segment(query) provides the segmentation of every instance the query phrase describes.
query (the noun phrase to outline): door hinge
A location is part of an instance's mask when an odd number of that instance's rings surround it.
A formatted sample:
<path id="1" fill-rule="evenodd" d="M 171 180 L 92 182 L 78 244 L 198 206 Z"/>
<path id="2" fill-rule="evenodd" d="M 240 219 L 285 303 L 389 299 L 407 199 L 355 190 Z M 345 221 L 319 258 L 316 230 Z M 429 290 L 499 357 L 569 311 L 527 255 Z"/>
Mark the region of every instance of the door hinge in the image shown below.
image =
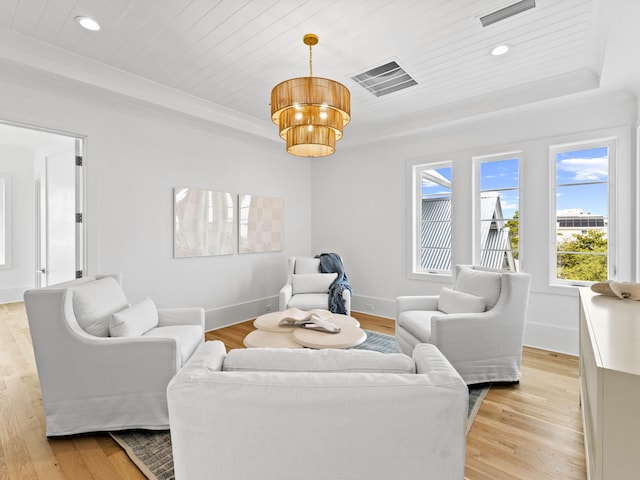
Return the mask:
<path id="1" fill-rule="evenodd" d="M 84 157 L 76 155 L 78 156 L 75 156 L 75 162 L 76 166 L 83 166 L 83 158 Z"/>
<path id="2" fill-rule="evenodd" d="M 75 273 L 77 279 L 83 277 L 83 270 L 77 270 Z"/>
<path id="3" fill-rule="evenodd" d="M 81 213 L 76 213 L 75 216 L 75 222 L 78 223 L 83 223 L 83 214 Z"/>

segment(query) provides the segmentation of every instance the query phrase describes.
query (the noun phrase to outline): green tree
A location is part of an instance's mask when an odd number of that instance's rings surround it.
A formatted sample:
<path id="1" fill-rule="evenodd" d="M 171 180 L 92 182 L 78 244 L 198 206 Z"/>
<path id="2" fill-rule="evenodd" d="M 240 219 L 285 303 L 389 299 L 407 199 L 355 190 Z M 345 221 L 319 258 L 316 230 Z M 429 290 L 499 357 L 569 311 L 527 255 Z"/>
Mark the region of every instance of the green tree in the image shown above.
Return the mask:
<path id="1" fill-rule="evenodd" d="M 512 219 L 508 220 L 505 224 L 509 229 L 509 233 L 513 255 L 514 259 L 518 260 L 519 244 L 519 211 L 515 211 Z"/>
<path id="2" fill-rule="evenodd" d="M 557 248 L 557 277 L 564 279 L 590 281 L 605 281 L 608 277 L 607 257 L 608 245 L 607 239 L 605 238 L 606 232 L 599 230 L 588 230 L 586 234 L 576 234 L 573 239 L 569 239 L 558 243 Z"/>

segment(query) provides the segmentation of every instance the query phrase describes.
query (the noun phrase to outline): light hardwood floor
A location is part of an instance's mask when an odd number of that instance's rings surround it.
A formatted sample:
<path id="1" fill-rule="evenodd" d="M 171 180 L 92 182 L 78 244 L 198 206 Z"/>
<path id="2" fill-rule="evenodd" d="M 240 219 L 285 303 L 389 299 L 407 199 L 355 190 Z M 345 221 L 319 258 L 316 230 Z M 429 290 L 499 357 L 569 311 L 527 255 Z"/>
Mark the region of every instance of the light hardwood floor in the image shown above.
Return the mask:
<path id="1" fill-rule="evenodd" d="M 468 437 L 465 480 L 529 479 L 533 480 L 586 479 L 578 384 L 578 358 L 525 347 L 523 358 L 522 379 L 519 385 L 493 386 L 485 399 Z M 145 479 L 121 449 L 105 433 L 48 439 L 44 436 L 45 426 L 38 378 L 23 303 L 0 305 L 0 479 L 36 479 L 40 480 L 63 479 Z M 245 335 L 253 329 L 250 321 L 205 334 L 207 340 L 220 339 L 230 348 L 240 348 Z M 368 315 L 354 313 L 364 328 L 393 335 L 393 321 Z"/>

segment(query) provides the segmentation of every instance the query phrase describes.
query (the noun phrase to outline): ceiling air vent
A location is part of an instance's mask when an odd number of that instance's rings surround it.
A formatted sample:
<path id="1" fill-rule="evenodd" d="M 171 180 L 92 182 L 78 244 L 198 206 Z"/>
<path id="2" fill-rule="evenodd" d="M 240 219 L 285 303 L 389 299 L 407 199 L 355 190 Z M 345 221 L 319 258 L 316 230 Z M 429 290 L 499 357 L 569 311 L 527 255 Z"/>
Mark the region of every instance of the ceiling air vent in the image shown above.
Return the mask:
<path id="1" fill-rule="evenodd" d="M 360 74 L 353 76 L 352 79 L 376 96 L 379 97 L 417 84 L 417 82 L 403 69 L 394 61 L 372 69 Z"/>
<path id="2" fill-rule="evenodd" d="M 485 27 L 530 9 L 536 7 L 536 0 L 521 0 L 496 11 L 480 17 L 481 24 Z"/>

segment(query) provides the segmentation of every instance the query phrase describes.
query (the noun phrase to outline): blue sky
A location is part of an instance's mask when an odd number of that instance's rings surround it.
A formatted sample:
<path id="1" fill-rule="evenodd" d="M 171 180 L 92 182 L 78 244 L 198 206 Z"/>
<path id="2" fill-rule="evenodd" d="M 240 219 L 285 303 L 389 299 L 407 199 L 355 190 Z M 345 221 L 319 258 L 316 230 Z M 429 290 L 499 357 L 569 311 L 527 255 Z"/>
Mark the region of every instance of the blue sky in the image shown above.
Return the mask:
<path id="1" fill-rule="evenodd" d="M 556 179 L 558 185 L 556 189 L 556 211 L 567 210 L 580 210 L 584 213 L 598 214 L 608 216 L 607 206 L 608 151 L 606 147 L 559 153 L 556 157 Z M 488 191 L 495 190 L 499 191 L 504 217 L 510 219 L 518 208 L 519 185 L 518 168 L 518 160 L 515 158 L 498 161 L 486 162 L 481 163 L 481 191 Z M 423 186 L 423 194 L 450 194 L 449 190 L 441 185 L 425 182 Z M 451 179 L 451 168 L 441 168 L 436 171 L 447 179 Z M 589 182 L 605 182 L 603 183 L 589 184 Z"/>
<path id="2" fill-rule="evenodd" d="M 607 186 L 608 174 L 608 151 L 606 147 L 559 153 L 556 157 L 556 180 L 558 185 L 556 193 L 556 200 L 557 210 L 582 208 L 583 212 L 608 216 L 607 208 L 608 200 Z M 601 184 L 585 185 L 584 182 L 605 182 Z"/>
<path id="3" fill-rule="evenodd" d="M 504 218 L 512 218 L 516 210 L 519 209 L 519 188 L 518 158 L 487 162 L 480 163 L 480 187 L 481 191 L 488 191 L 497 190 L 500 194 L 500 201 L 502 208 Z M 512 189 L 510 190 L 501 190 L 503 189 Z"/>

